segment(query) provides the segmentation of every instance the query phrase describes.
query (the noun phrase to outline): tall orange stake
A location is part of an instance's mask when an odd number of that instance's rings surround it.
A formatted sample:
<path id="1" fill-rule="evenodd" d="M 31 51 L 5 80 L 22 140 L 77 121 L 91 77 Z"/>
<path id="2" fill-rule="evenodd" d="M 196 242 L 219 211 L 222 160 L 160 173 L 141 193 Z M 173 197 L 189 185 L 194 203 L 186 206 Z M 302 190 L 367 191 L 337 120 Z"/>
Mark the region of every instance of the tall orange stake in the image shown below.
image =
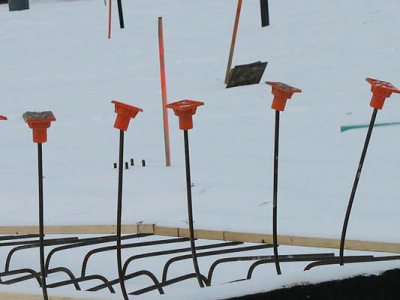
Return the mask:
<path id="1" fill-rule="evenodd" d="M 109 0 L 109 9 L 108 24 L 108 39 L 111 39 L 111 29 L 112 13 L 112 0 Z"/>
<path id="2" fill-rule="evenodd" d="M 165 68 L 164 49 L 163 26 L 163 22 L 162 17 L 158 17 L 158 27 L 159 49 L 160 71 L 161 84 L 162 98 L 163 121 L 164 129 L 165 154 L 166 166 L 171 166 L 170 150 L 169 131 L 168 113 L 166 105 L 167 105 L 167 98 L 166 75 Z"/>
<path id="3" fill-rule="evenodd" d="M 242 0 L 238 0 L 237 8 L 234 26 L 231 44 L 226 72 L 225 79 L 225 84 L 227 84 L 229 80 L 232 63 L 234 52 L 236 41 L 239 23 L 240 16 L 242 4 Z"/>

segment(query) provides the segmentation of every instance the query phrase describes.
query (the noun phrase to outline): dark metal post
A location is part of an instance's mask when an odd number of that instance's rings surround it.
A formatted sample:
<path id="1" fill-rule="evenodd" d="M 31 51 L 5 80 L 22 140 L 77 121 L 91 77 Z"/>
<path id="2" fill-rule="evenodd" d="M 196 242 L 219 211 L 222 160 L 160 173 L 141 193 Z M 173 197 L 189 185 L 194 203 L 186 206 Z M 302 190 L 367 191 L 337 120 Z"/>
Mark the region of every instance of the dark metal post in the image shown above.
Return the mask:
<path id="1" fill-rule="evenodd" d="M 198 263 L 196 250 L 195 245 L 194 229 L 193 220 L 192 196 L 191 189 L 190 161 L 189 150 L 188 130 L 184 130 L 184 135 L 185 157 L 186 175 L 187 195 L 188 215 L 189 223 L 190 241 L 193 263 L 195 271 L 200 287 L 204 287 L 204 284 L 201 275 Z"/>
<path id="2" fill-rule="evenodd" d="M 119 165 L 118 180 L 118 190 L 117 213 L 117 240 L 116 238 L 117 246 L 117 258 L 118 270 L 120 285 L 123 296 L 125 300 L 129 299 L 126 289 L 124 279 L 122 259 L 121 242 L 121 235 L 122 213 L 122 202 L 123 180 L 123 163 L 124 141 L 124 131 L 120 129 L 119 148 L 119 162 L 118 167 Z"/>
<path id="3" fill-rule="evenodd" d="M 260 4 L 261 18 L 262 27 L 265 27 L 270 25 L 269 14 L 269 9 L 268 0 L 260 0 Z"/>
<path id="4" fill-rule="evenodd" d="M 347 208 L 345 217 L 341 236 L 340 249 L 340 265 L 344 265 L 344 251 L 345 241 L 348 224 L 349 219 L 353 203 L 357 188 L 359 180 L 368 148 L 370 139 L 372 134 L 372 132 L 375 122 L 378 110 L 375 108 L 372 115 L 367 134 L 363 149 L 358 167 L 351 193 Z"/>
<path id="5" fill-rule="evenodd" d="M 279 149 L 279 133 L 280 115 L 280 111 L 276 110 L 275 113 L 275 130 L 274 153 L 274 165 L 273 188 L 273 244 L 275 264 L 276 270 L 279 276 L 281 272 L 279 261 L 278 247 L 277 230 L 277 207 L 278 185 L 278 171 Z"/>
<path id="6" fill-rule="evenodd" d="M 119 16 L 120 28 L 123 29 L 124 27 L 124 20 L 123 13 L 122 0 L 118 0 L 117 2 L 118 6 L 118 12 Z"/>
<path id="7" fill-rule="evenodd" d="M 39 198 L 39 221 L 40 255 L 40 264 L 41 274 L 40 278 L 41 278 L 42 291 L 44 300 L 48 299 L 46 280 L 45 260 L 44 245 L 44 217 L 43 184 L 43 170 L 42 147 L 42 143 L 38 143 L 38 176 Z"/>

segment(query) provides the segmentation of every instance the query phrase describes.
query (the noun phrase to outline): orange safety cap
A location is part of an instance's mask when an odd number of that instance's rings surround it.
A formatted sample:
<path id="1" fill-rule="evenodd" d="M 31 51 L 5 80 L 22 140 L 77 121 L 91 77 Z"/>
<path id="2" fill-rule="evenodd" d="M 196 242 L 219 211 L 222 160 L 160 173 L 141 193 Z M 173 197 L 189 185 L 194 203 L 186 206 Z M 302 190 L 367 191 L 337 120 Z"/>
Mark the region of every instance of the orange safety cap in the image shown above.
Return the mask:
<path id="1" fill-rule="evenodd" d="M 366 78 L 366 82 L 367 80 L 371 85 L 371 92 L 373 93 L 370 105 L 371 106 L 376 109 L 382 109 L 386 98 L 390 97 L 392 93 L 400 93 L 400 90 L 393 86 L 391 83 L 375 79 L 370 78 Z"/>
<path id="2" fill-rule="evenodd" d="M 273 102 L 271 108 L 277 111 L 284 111 L 285 109 L 286 104 L 287 100 L 291 98 L 294 93 L 301 93 L 301 90 L 297 88 L 288 85 L 280 82 L 274 82 L 266 81 L 265 83 L 271 86 L 272 86 L 272 93 L 274 96 Z"/>
<path id="3" fill-rule="evenodd" d="M 51 127 L 51 122 L 56 120 L 53 113 L 50 111 L 46 111 L 42 112 L 26 112 L 23 114 L 23 118 L 25 122 L 27 122 L 29 127 L 33 129 L 33 142 L 38 143 L 45 143 L 47 140 L 47 128 Z"/>
<path id="4" fill-rule="evenodd" d="M 0 120 L 7 120 L 7 117 L 0 115 Z"/>
<path id="5" fill-rule="evenodd" d="M 131 118 L 135 118 L 136 116 L 139 112 L 143 112 L 143 109 L 130 105 L 114 100 L 111 102 L 115 104 L 115 111 L 117 114 L 116 120 L 114 126 L 116 128 L 125 131 L 128 129 L 130 121 Z"/>
<path id="6" fill-rule="evenodd" d="M 204 105 L 204 102 L 197 101 L 193 100 L 184 99 L 184 100 L 179 101 L 166 105 L 167 108 L 170 108 L 174 110 L 175 115 L 179 117 L 179 128 L 183 130 L 193 129 L 193 123 L 192 116 L 196 113 L 197 107 Z"/>

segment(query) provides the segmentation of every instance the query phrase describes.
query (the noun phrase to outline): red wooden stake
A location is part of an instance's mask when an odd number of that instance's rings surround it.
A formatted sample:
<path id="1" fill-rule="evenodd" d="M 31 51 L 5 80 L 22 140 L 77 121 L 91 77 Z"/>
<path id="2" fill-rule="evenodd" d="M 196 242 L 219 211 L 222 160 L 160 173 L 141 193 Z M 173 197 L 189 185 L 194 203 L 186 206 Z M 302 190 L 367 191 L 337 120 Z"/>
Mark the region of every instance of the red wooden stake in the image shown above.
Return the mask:
<path id="1" fill-rule="evenodd" d="M 164 127 L 164 132 L 165 152 L 166 166 L 171 166 L 170 147 L 169 134 L 169 130 L 168 113 L 166 105 L 167 105 L 167 96 L 166 75 L 165 68 L 164 49 L 163 26 L 163 22 L 162 17 L 158 17 L 158 27 L 159 49 L 160 71 L 162 97 L 163 123 Z"/>
<path id="2" fill-rule="evenodd" d="M 233 57 L 236 41 L 239 23 L 240 16 L 242 4 L 242 0 L 238 0 L 237 8 L 234 26 L 231 44 L 227 67 L 226 71 L 225 80 L 225 84 L 227 84 L 228 83 L 231 69 Z"/>
<path id="3" fill-rule="evenodd" d="M 111 29 L 112 13 L 112 0 L 109 0 L 109 10 L 108 25 L 108 39 L 111 39 Z"/>

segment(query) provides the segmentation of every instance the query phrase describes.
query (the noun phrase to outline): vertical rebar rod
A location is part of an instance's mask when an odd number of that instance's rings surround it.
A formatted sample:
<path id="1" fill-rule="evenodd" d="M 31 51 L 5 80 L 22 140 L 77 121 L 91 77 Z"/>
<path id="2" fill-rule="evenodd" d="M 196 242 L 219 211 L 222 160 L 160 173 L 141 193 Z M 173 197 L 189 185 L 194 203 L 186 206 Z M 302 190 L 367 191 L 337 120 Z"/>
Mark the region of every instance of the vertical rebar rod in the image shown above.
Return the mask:
<path id="1" fill-rule="evenodd" d="M 122 203 L 123 181 L 123 165 L 124 143 L 124 131 L 120 129 L 119 148 L 119 161 L 118 168 L 119 166 L 118 179 L 118 188 L 117 211 L 117 232 L 116 243 L 118 271 L 121 290 L 125 300 L 129 300 L 129 297 L 126 290 L 123 271 L 122 257 L 121 242 L 121 235 L 122 213 Z"/>
<path id="2" fill-rule="evenodd" d="M 225 78 L 225 84 L 227 84 L 229 80 L 230 76 L 230 74 L 233 58 L 236 41 L 239 24 L 241 10 L 242 4 L 242 0 L 238 0 L 237 8 L 234 26 L 231 43 L 228 61 Z"/>
<path id="3" fill-rule="evenodd" d="M 260 0 L 260 5 L 261 17 L 261 21 L 262 27 L 265 27 L 270 25 L 269 14 L 269 9 L 268 0 Z"/>
<path id="4" fill-rule="evenodd" d="M 189 221 L 190 243 L 193 263 L 196 276 L 200 287 L 204 287 L 203 281 L 201 275 L 198 263 L 195 242 L 194 230 L 193 219 L 193 213 L 192 200 L 191 185 L 190 164 L 189 147 L 188 130 L 184 130 L 184 135 L 185 157 L 186 174 L 187 196 L 188 217 Z"/>
<path id="5" fill-rule="evenodd" d="M 41 274 L 40 278 L 41 278 L 42 291 L 44 300 L 48 299 L 46 280 L 45 262 L 44 241 L 44 211 L 43 188 L 43 166 L 42 143 L 38 143 L 38 176 L 39 198 L 39 228 L 40 250 L 40 264 Z"/>
<path id="6" fill-rule="evenodd" d="M 124 20 L 123 13 L 122 0 L 119 0 L 117 1 L 118 5 L 118 12 L 119 16 L 120 28 L 123 29 L 124 27 Z"/>
<path id="7" fill-rule="evenodd" d="M 278 172 L 279 150 L 279 135 L 280 115 L 280 111 L 275 111 L 275 129 L 274 152 L 274 160 L 273 183 L 273 247 L 275 263 L 276 271 L 279 276 L 281 272 L 279 261 L 278 247 L 277 228 L 277 209 L 278 187 Z"/>
<path id="8" fill-rule="evenodd" d="M 346 235 L 349 220 L 351 211 L 353 204 L 358 184 L 361 174 L 364 162 L 368 148 L 373 129 L 375 122 L 378 110 L 374 108 L 372 115 L 368 130 L 363 149 L 358 167 L 354 181 L 350 197 L 348 204 L 344 221 L 342 230 L 340 246 L 340 265 L 344 265 L 344 251 Z"/>

